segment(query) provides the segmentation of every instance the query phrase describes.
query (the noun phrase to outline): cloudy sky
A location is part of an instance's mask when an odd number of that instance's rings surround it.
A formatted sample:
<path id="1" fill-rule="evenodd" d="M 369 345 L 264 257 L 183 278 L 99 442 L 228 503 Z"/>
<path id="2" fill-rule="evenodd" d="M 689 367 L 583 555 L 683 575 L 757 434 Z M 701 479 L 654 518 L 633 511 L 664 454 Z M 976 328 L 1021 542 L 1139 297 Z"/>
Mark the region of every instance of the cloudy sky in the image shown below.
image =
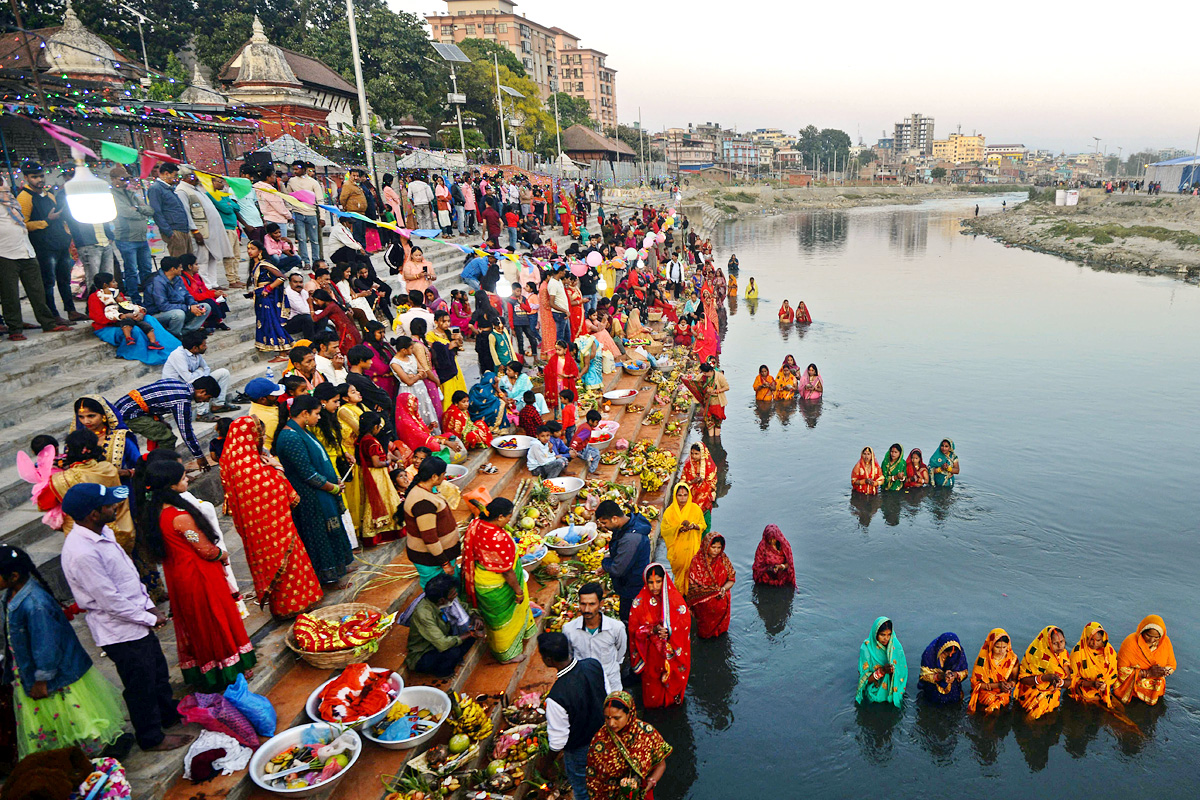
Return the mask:
<path id="1" fill-rule="evenodd" d="M 1134 6 L 1079 5 L 1057 0 L 1032 6 L 935 1 L 904 6 L 889 2 L 805 4 L 772 0 L 744 4 L 698 0 L 682 3 L 618 0 L 566 3 L 554 0 L 521 0 L 516 11 L 542 24 L 561 27 L 580 37 L 583 45 L 609 53 L 609 65 L 617 69 L 617 108 L 622 123 L 636 122 L 639 104 L 648 130 L 708 120 L 741 130 L 773 126 L 793 131 L 808 124 L 839 128 L 871 144 L 903 116 L 917 111 L 935 117 L 937 138 L 959 129 L 986 134 L 989 143 L 1019 143 L 1048 150 L 1093 150 L 1097 136 L 1102 150 L 1128 154 L 1144 147 L 1193 148 L 1200 120 L 1193 47 L 1168 47 L 1160 37 L 1162 20 L 1180 18 L 1184 3 L 1146 0 Z M 446 11 L 440 0 L 390 0 L 393 8 L 424 14 Z"/>

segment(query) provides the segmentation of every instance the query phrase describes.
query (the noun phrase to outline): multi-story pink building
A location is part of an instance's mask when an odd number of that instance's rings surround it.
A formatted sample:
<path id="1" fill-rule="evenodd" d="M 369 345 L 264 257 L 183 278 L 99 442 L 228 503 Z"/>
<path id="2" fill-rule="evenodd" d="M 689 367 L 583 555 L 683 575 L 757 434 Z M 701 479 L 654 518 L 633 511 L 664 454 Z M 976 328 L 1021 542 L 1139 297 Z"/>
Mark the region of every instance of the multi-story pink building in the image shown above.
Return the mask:
<path id="1" fill-rule="evenodd" d="M 615 70 L 606 65 L 607 54 L 594 49 L 579 47 L 579 38 L 555 26 L 557 50 L 559 61 L 559 84 L 561 91 L 575 97 L 587 100 L 593 120 L 597 122 L 601 130 L 617 129 L 617 112 L 615 86 Z"/>

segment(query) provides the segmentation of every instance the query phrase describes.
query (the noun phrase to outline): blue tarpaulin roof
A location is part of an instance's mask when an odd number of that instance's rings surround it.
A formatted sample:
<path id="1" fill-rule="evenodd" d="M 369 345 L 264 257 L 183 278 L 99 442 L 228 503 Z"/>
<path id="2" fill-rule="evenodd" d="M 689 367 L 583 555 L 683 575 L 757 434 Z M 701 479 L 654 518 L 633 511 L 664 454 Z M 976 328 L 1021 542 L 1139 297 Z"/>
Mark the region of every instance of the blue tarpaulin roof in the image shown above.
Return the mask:
<path id="1" fill-rule="evenodd" d="M 1190 164 L 1200 163 L 1200 158 L 1194 155 L 1192 156 L 1186 156 L 1164 161 L 1156 162 L 1149 165 L 1150 166 L 1167 166 L 1185 164 L 1185 165 Z"/>

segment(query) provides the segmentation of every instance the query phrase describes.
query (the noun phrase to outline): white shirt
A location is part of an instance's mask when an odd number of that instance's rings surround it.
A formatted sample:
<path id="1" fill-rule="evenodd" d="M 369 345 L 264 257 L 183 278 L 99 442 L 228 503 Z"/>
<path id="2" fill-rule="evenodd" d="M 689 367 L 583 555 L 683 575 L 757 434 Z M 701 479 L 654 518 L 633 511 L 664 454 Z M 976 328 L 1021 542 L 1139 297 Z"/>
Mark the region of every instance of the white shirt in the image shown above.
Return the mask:
<path id="1" fill-rule="evenodd" d="M 11 211 L 15 207 L 17 216 L 21 215 L 19 209 L 15 201 L 11 201 L 6 210 L 0 210 L 0 253 L 3 253 L 5 258 L 16 259 L 35 258 L 36 254 L 29 239 L 27 229 L 22 218 L 19 223 L 12 215 Z"/>
<path id="2" fill-rule="evenodd" d="M 189 385 L 199 378 L 210 375 L 211 371 L 203 356 L 192 353 L 181 345 L 171 352 L 163 366 L 162 373 L 164 379 L 179 380 Z"/>
<path id="3" fill-rule="evenodd" d="M 410 200 L 415 204 L 428 204 L 434 200 L 434 193 L 430 186 L 423 181 L 415 180 L 410 182 L 407 187 Z"/>
<path id="4" fill-rule="evenodd" d="M 284 316 L 289 318 L 294 315 L 309 315 L 311 312 L 308 303 L 309 294 L 306 290 L 302 289 L 298 292 L 292 289 L 289 284 L 285 289 L 286 308 Z"/>
<path id="5" fill-rule="evenodd" d="M 562 631 L 571 644 L 573 654 L 576 659 L 594 658 L 602 665 L 604 672 L 606 694 L 621 690 L 620 666 L 627 650 L 627 633 L 624 623 L 601 614 L 600 627 L 594 631 L 584 629 L 584 621 L 582 615 L 571 620 L 565 624 Z"/>
<path id="6" fill-rule="evenodd" d="M 336 386 L 340 385 L 346 382 L 347 371 L 344 369 L 339 370 L 334 367 L 332 360 L 315 353 L 316 367 L 317 371 L 323 375 L 327 381 Z"/>
<path id="7" fill-rule="evenodd" d="M 335 222 L 330 232 L 330 240 L 331 250 L 336 250 L 343 246 L 348 247 L 353 250 L 361 250 L 362 246 L 354 239 L 352 234 L 339 222 Z"/>
<path id="8" fill-rule="evenodd" d="M 551 751 L 557 753 L 564 749 L 568 740 L 570 732 L 570 725 L 569 716 L 564 708 L 554 700 L 547 698 L 545 702 L 547 722 L 548 745 Z M 573 669 L 578 664 L 578 659 L 574 657 L 568 666 L 557 672 L 556 679 L 561 677 Z"/>
<path id="9" fill-rule="evenodd" d="M 293 176 L 287 181 L 287 188 L 289 192 L 302 191 L 308 191 L 314 194 L 317 201 L 320 202 L 325 199 L 325 193 L 323 188 L 319 181 L 312 177 L 305 175 Z"/>
<path id="10" fill-rule="evenodd" d="M 550 278 L 547 285 L 547 289 L 551 305 L 552 311 L 556 311 L 562 313 L 569 313 L 569 302 L 565 292 L 565 288 L 561 280 L 554 278 Z"/>
<path id="11" fill-rule="evenodd" d="M 401 326 L 404 334 L 411 336 L 410 324 L 413 319 L 421 319 L 425 320 L 427 333 L 433 330 L 434 326 L 434 315 L 426 309 L 422 307 L 414 307 L 400 315 Z"/>

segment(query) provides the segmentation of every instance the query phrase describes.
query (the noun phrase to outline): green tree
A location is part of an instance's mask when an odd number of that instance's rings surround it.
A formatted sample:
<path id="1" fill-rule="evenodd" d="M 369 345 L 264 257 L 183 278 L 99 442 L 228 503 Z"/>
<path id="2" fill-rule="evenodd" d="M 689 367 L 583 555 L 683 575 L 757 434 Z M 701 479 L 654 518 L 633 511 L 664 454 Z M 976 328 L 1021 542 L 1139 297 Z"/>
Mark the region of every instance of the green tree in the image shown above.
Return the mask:
<path id="1" fill-rule="evenodd" d="M 187 70 L 174 54 L 168 54 L 166 65 L 163 75 L 154 77 L 148 92 L 149 99 L 159 101 L 173 101 L 186 89 L 191 76 Z"/>
<path id="2" fill-rule="evenodd" d="M 494 64 L 493 56 L 497 57 L 500 66 L 506 67 L 513 73 L 521 77 L 528 77 L 521 61 L 508 48 L 493 41 L 475 38 L 466 38 L 458 44 L 461 50 L 474 62 L 485 62 L 490 65 Z"/>
<path id="3" fill-rule="evenodd" d="M 936 167 L 931 170 L 930 175 L 935 181 L 939 181 L 945 178 L 947 173 L 946 169 L 942 167 Z"/>
<path id="4" fill-rule="evenodd" d="M 662 148 L 654 148 L 651 144 L 650 134 L 646 132 L 640 139 L 638 127 L 619 124 L 616 129 L 609 128 L 605 130 L 605 135 L 623 142 L 631 148 L 639 157 L 643 151 L 638 148 L 644 148 L 646 160 L 666 160 Z"/>
<path id="5" fill-rule="evenodd" d="M 1118 156 L 1110 156 L 1105 163 L 1105 174 L 1116 176 L 1120 173 L 1121 161 Z"/>
<path id="6" fill-rule="evenodd" d="M 865 165 L 877 160 L 879 159 L 873 149 L 868 148 L 860 153 L 855 157 L 860 165 Z"/>
<path id="7" fill-rule="evenodd" d="M 595 123 L 591 116 L 590 105 L 586 99 L 573 97 L 564 92 L 557 92 L 557 98 L 559 122 L 561 127 L 565 129 L 577 124 L 590 128 L 595 128 Z M 553 94 L 547 101 L 548 108 L 553 112 L 555 99 Z"/>
<path id="8" fill-rule="evenodd" d="M 458 130 L 456 125 L 451 127 L 446 127 L 439 133 L 439 138 L 444 148 L 456 150 L 462 149 Z M 482 133 L 473 128 L 464 128 L 463 137 L 466 142 L 466 150 L 487 148 L 487 142 Z"/>
<path id="9" fill-rule="evenodd" d="M 1125 172 L 1129 175 L 1141 175 L 1145 166 L 1160 160 L 1157 152 L 1147 150 L 1132 154 L 1127 158 L 1125 163 L 1126 167 Z"/>

